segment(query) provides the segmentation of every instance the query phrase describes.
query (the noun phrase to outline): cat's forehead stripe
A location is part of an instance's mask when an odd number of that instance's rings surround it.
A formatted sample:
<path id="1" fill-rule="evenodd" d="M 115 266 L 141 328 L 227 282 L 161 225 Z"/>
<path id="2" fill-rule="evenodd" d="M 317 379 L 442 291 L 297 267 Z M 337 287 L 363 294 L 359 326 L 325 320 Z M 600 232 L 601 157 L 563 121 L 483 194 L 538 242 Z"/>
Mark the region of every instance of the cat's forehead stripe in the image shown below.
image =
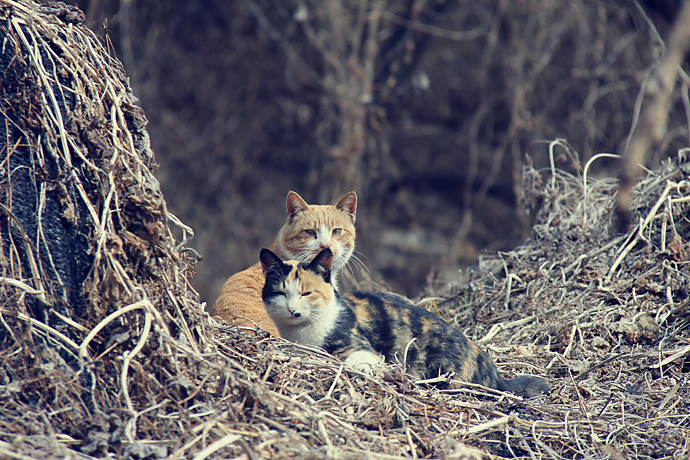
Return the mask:
<path id="1" fill-rule="evenodd" d="M 296 268 L 298 264 L 298 262 L 294 261 L 290 260 L 292 261 L 289 261 L 283 262 L 290 267 L 290 272 L 286 273 L 282 280 L 283 281 L 283 285 L 284 287 L 290 282 L 294 280 L 297 274 L 297 270 Z"/>
<path id="2" fill-rule="evenodd" d="M 342 222 L 338 221 L 341 219 L 345 219 L 349 222 L 349 217 L 342 211 L 330 205 L 312 205 L 310 208 L 311 213 L 301 213 L 297 215 L 296 219 L 298 222 L 307 221 L 311 223 L 315 227 L 319 227 L 326 226 L 331 227 L 342 226 Z"/>
<path id="3" fill-rule="evenodd" d="M 316 274 L 313 273 L 305 268 L 310 264 L 307 262 L 301 262 L 293 260 L 283 262 L 291 267 L 289 274 L 284 278 L 286 282 L 292 283 L 294 282 L 298 282 L 302 285 L 310 283 L 319 278 Z"/>
<path id="4" fill-rule="evenodd" d="M 333 290 L 320 288 L 324 283 L 323 279 L 315 273 L 305 268 L 308 264 L 295 261 L 288 261 L 284 263 L 291 265 L 292 269 L 289 276 L 286 280 L 286 290 L 290 290 L 295 293 L 301 294 L 308 291 L 313 294 L 312 300 L 319 297 L 323 303 L 329 302 L 332 297 Z M 326 283 L 326 286 L 331 286 Z"/>

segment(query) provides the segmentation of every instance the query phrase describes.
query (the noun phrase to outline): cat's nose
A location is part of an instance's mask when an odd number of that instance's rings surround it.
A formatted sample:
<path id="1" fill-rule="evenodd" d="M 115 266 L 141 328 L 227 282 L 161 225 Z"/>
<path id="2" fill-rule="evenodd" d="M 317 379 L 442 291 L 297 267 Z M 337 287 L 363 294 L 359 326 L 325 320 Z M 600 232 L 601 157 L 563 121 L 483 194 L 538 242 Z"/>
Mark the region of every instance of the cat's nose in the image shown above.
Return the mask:
<path id="1" fill-rule="evenodd" d="M 301 314 L 299 312 L 295 312 L 295 310 L 290 308 L 287 308 L 288 311 L 293 317 L 297 318 L 301 317 Z"/>
<path id="2" fill-rule="evenodd" d="M 331 247 L 331 244 L 329 243 L 321 243 L 320 246 L 321 249 L 326 249 Z"/>

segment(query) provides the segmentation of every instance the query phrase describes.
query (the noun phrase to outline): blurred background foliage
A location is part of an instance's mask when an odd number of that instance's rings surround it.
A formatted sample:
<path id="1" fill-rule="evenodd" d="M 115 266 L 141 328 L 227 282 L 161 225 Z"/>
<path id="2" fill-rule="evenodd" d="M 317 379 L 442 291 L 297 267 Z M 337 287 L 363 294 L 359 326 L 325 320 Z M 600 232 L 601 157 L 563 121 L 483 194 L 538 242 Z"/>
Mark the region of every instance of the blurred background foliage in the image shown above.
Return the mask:
<path id="1" fill-rule="evenodd" d="M 212 303 L 226 277 L 257 262 L 259 249 L 270 244 L 285 220 L 284 200 L 288 190 L 295 190 L 311 203 L 331 203 L 351 189 L 358 193 L 358 246 L 370 274 L 359 274 L 346 288 L 372 280 L 411 296 L 433 292 L 459 277 L 458 270 L 472 264 L 483 250 L 508 250 L 530 235 L 530 213 L 522 200 L 521 167 L 526 160 L 548 169 L 548 143 L 555 138 L 566 138 L 571 150 L 556 148 L 557 167 L 576 174 L 591 156 L 600 152 L 621 153 L 629 136 L 646 78 L 664 49 L 663 40 L 679 7 L 679 1 L 445 0 L 74 0 L 87 15 L 86 25 L 99 34 L 126 67 L 134 91 L 149 120 L 148 129 L 160 168 L 157 172 L 170 211 L 196 230 L 194 246 L 203 256 L 194 282 L 204 301 Z M 662 144 L 647 157 L 650 167 L 689 144 L 683 86 L 673 98 L 668 131 Z M 593 165 L 594 173 L 615 175 L 615 162 L 604 158 Z"/>

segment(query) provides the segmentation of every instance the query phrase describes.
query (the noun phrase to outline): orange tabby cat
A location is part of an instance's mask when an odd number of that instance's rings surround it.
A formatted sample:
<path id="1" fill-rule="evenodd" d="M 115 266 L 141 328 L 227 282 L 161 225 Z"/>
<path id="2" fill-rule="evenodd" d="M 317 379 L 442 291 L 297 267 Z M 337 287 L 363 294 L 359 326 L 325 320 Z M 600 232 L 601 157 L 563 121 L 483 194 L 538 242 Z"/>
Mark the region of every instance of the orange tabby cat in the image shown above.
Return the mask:
<path id="1" fill-rule="evenodd" d="M 356 216 L 357 195 L 351 191 L 341 198 L 336 205 L 309 205 L 295 192 L 289 191 L 286 201 L 287 220 L 270 249 L 283 260 L 310 261 L 325 248 L 330 248 L 333 254 L 333 284 L 337 285 L 337 275 L 347 263 L 354 251 L 356 234 L 354 225 Z M 210 312 L 211 316 L 218 316 L 230 324 L 253 327 L 255 324 L 275 336 L 279 336 L 278 329 L 264 308 L 262 292 L 265 282 L 262 266 L 258 263 L 248 269 L 238 273 L 229 278 L 221 289 L 219 297 Z"/>

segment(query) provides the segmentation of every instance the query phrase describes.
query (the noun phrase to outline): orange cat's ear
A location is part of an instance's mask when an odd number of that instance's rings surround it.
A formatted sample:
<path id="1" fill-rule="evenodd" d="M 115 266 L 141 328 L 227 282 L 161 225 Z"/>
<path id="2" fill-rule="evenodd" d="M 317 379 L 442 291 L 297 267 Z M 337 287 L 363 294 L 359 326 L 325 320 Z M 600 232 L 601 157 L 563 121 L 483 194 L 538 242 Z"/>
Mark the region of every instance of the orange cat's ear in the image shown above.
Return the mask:
<path id="1" fill-rule="evenodd" d="M 348 214 L 352 223 L 354 224 L 356 219 L 357 197 L 356 193 L 353 190 L 341 198 L 337 204 L 336 203 L 336 208 Z"/>
<path id="2" fill-rule="evenodd" d="M 268 249 L 265 248 L 260 251 L 260 260 L 263 272 L 265 277 L 270 271 L 279 269 L 283 264 L 280 258 Z"/>
<path id="3" fill-rule="evenodd" d="M 308 209 L 309 205 L 304 201 L 300 195 L 293 191 L 289 191 L 286 200 L 286 209 L 288 217 L 292 217 L 301 211 Z"/>

